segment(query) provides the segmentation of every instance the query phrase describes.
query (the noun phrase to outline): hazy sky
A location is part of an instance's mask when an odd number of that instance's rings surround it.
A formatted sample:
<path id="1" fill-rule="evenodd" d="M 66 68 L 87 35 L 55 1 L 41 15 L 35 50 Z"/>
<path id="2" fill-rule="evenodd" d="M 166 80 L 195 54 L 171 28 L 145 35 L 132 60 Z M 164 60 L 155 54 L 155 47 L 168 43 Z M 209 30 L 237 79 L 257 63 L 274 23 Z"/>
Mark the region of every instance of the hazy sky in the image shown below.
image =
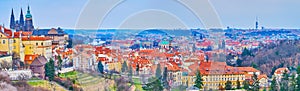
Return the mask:
<path id="1" fill-rule="evenodd" d="M 139 26 L 140 27 L 147 26 L 147 28 L 179 28 L 183 27 L 194 28 L 201 28 L 205 26 L 205 24 L 202 20 L 209 17 L 199 17 L 203 19 L 198 19 L 196 15 L 191 11 L 174 0 L 124 0 L 122 4 L 118 5 L 107 14 L 104 19 L 100 20 L 101 24 L 98 24 L 100 28 L 123 28 Z M 209 0 L 218 17 L 212 17 L 214 18 L 218 18 L 224 29 L 227 26 L 238 28 L 254 28 L 255 17 L 258 17 L 261 26 L 268 28 L 300 28 L 300 0 Z M 20 9 L 22 6 L 24 15 L 28 4 L 31 8 L 31 13 L 33 16 L 33 20 L 35 27 L 44 28 L 58 27 L 67 28 L 75 28 L 82 11 L 88 4 L 88 0 L 19 0 L 0 0 L 0 25 L 4 24 L 7 28 L 9 25 L 9 21 L 12 7 L 14 10 L 15 18 L 19 19 Z M 104 2 L 99 4 L 105 7 L 107 0 L 99 0 Z M 104 12 L 96 8 L 89 11 L 96 12 Z M 94 18 L 88 18 L 88 21 L 94 21 Z M 207 12 L 203 11 L 202 14 Z"/>

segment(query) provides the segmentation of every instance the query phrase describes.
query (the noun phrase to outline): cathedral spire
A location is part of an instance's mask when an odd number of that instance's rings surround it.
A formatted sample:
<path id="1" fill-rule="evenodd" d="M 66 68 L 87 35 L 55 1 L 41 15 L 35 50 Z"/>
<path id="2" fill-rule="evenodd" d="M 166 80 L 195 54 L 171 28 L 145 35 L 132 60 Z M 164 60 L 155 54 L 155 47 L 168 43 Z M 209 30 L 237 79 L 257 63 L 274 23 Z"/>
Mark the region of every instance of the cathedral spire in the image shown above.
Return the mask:
<path id="1" fill-rule="evenodd" d="M 22 8 L 21 9 L 20 17 L 19 21 L 20 29 L 23 30 L 24 22 L 24 18 Z"/>
<path id="2" fill-rule="evenodd" d="M 13 9 L 12 9 L 11 13 L 10 26 L 11 29 L 15 29 L 15 19 Z"/>

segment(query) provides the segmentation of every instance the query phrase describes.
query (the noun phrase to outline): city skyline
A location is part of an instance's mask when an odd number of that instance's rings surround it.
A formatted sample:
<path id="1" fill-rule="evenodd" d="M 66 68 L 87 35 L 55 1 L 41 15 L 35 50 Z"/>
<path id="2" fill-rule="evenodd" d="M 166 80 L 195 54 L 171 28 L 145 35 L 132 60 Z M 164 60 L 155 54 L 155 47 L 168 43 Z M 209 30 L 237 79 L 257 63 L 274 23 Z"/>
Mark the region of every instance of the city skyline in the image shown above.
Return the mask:
<path id="1" fill-rule="evenodd" d="M 255 28 L 255 23 L 256 17 L 258 17 L 259 23 L 259 27 L 272 28 L 299 28 L 300 21 L 297 21 L 297 16 L 300 16 L 300 13 L 297 9 L 297 5 L 300 1 L 294 0 L 287 1 L 279 0 L 266 0 L 262 1 L 258 0 L 244 1 L 234 0 L 226 1 L 215 0 L 211 0 L 210 3 L 213 7 L 219 18 L 222 25 L 221 29 L 222 28 L 226 28 L 228 26 L 234 28 Z M 80 0 L 72 1 L 68 0 L 62 1 L 55 1 L 55 3 L 49 0 L 43 1 L 30 1 L 8 0 L 4 0 L 2 7 L 0 10 L 2 13 L 0 16 L 0 21 L 1 25 L 3 24 L 7 27 L 9 27 L 9 22 L 11 9 L 14 9 L 15 18 L 18 19 L 19 17 L 21 7 L 25 12 L 27 6 L 30 5 L 33 18 L 34 25 L 38 28 L 46 28 L 57 27 L 68 28 L 72 29 L 76 27 L 76 24 L 81 13 L 88 1 Z M 182 21 L 184 21 L 185 25 L 189 28 L 203 28 L 202 20 L 197 20 L 196 17 L 191 14 L 185 14 L 186 10 L 185 9 L 174 4 L 167 0 L 165 1 L 152 0 L 152 1 L 147 0 L 138 2 L 130 1 L 123 2 L 124 6 L 121 6 L 110 13 L 107 16 L 102 22 L 104 22 L 99 28 L 118 28 L 120 23 L 124 22 L 123 18 L 131 18 L 132 12 L 139 11 L 134 9 L 127 5 L 132 5 L 136 7 L 140 7 L 142 9 L 150 9 L 156 6 L 156 10 L 166 7 L 165 6 L 156 5 L 161 2 L 162 5 L 166 4 L 170 4 L 170 6 L 176 6 L 176 13 L 172 13 L 173 11 L 166 9 L 167 13 L 171 13 Z M 163 26 L 165 24 L 171 22 L 163 22 L 162 26 L 159 26 L 157 28 L 173 28 L 175 29 L 178 27 L 167 26 Z M 166 16 L 162 17 L 154 17 L 154 19 L 161 19 L 167 21 L 174 18 L 165 18 L 170 16 Z M 152 14 L 159 14 L 157 13 L 143 13 L 141 17 L 148 17 Z M 157 22 L 158 21 L 149 21 L 144 24 L 153 24 Z M 142 21 L 138 20 L 134 22 L 138 24 Z M 130 15 L 128 16 L 120 16 L 120 14 Z M 152 28 L 156 28 L 155 25 L 153 25 Z M 93 10 L 94 13 L 98 10 Z"/>

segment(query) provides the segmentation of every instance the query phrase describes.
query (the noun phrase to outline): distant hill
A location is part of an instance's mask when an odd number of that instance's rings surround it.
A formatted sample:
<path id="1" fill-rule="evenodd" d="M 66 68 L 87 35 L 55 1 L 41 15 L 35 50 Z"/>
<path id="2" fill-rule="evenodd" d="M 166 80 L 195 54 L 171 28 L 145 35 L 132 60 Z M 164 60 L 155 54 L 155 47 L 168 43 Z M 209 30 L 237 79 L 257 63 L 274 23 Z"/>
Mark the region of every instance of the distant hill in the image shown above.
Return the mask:
<path id="1" fill-rule="evenodd" d="M 245 66 L 251 66 L 252 63 L 257 64 L 258 68 L 259 69 L 264 73 L 269 75 L 270 76 L 273 74 L 274 70 L 280 67 L 287 67 L 291 69 L 295 68 L 299 65 L 300 55 L 300 41 L 298 40 L 280 40 L 282 41 L 278 41 L 278 43 L 274 43 L 266 45 L 263 45 L 263 47 L 259 49 L 252 51 L 252 54 L 255 56 L 246 56 L 242 57 L 243 62 L 242 65 Z"/>

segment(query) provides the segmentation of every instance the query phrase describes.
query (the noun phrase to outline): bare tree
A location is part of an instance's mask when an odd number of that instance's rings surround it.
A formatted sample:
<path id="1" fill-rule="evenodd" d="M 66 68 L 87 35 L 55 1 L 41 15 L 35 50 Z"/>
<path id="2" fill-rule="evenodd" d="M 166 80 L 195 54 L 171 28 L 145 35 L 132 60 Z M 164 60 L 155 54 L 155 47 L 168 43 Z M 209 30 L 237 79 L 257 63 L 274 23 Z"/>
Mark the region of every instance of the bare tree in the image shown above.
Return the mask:
<path id="1" fill-rule="evenodd" d="M 5 82 L 9 84 L 11 83 L 8 73 L 1 71 L 0 72 L 0 82 Z"/>
<path id="2" fill-rule="evenodd" d="M 23 73 L 22 73 L 16 78 L 19 80 L 28 80 L 29 78 L 29 76 Z"/>
<path id="3" fill-rule="evenodd" d="M 12 85 L 5 82 L 0 82 L 0 87 L 1 91 L 17 91 L 17 89 L 13 86 Z"/>
<path id="4" fill-rule="evenodd" d="M 0 87 L 1 91 L 17 91 L 17 89 L 13 86 L 9 83 L 11 83 L 9 76 L 6 72 L 0 71 Z"/>
<path id="5" fill-rule="evenodd" d="M 3 60 L 1 64 L 1 68 L 4 69 L 9 70 L 7 69 L 11 68 L 11 63 L 7 62 L 8 61 Z"/>

